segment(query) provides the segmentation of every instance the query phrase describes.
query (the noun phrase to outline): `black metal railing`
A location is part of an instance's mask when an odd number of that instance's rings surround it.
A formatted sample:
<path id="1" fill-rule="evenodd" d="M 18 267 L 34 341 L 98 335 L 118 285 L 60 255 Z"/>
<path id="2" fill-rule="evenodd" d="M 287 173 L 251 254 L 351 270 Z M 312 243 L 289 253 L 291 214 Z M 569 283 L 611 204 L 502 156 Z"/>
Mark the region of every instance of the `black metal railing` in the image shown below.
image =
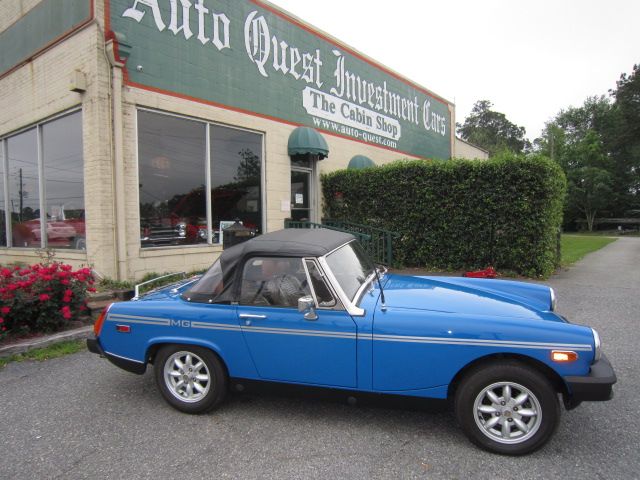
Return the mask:
<path id="1" fill-rule="evenodd" d="M 367 253 L 375 262 L 389 265 L 393 265 L 393 238 L 399 236 L 393 232 L 378 228 L 346 221 L 333 219 L 323 219 L 321 224 L 305 221 L 297 221 L 289 220 L 285 221 L 285 228 L 325 228 L 352 234 L 358 239 Z"/>

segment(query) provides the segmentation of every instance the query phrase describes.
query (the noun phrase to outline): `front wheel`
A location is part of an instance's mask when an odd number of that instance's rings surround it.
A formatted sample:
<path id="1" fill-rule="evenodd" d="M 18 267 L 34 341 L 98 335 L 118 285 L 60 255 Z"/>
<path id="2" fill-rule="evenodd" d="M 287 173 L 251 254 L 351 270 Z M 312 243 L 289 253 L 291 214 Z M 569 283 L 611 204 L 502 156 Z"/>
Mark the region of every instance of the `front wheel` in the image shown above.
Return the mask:
<path id="1" fill-rule="evenodd" d="M 530 453 L 544 445 L 551 437 L 558 426 L 560 415 L 560 408 L 556 391 L 547 379 L 537 371 L 525 365 L 515 362 L 501 362 L 488 365 L 472 370 L 463 380 L 456 393 L 455 402 L 455 410 L 459 423 L 470 440 L 482 448 L 497 453 L 511 455 L 518 455 Z"/>
<path id="2" fill-rule="evenodd" d="M 194 414 L 203 413 L 213 409 L 221 403 L 225 396 L 227 385 L 226 374 L 221 362 L 213 352 L 202 347 L 187 345 L 167 345 L 158 351 L 154 364 L 156 383 L 166 401 L 175 408 L 183 412 Z"/>

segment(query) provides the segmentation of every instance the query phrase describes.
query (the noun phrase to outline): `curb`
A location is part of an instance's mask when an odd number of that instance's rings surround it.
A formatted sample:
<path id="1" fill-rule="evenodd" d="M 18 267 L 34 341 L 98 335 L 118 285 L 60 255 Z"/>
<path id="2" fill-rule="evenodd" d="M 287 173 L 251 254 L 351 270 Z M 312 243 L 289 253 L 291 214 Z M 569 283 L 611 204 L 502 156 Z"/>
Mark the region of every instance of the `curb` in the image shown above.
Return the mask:
<path id="1" fill-rule="evenodd" d="M 36 338 L 26 341 L 2 347 L 0 347 L 0 357 L 6 357 L 26 352 L 33 349 L 46 347 L 63 341 L 87 339 L 93 330 L 92 324 L 87 326 L 50 335 Z"/>

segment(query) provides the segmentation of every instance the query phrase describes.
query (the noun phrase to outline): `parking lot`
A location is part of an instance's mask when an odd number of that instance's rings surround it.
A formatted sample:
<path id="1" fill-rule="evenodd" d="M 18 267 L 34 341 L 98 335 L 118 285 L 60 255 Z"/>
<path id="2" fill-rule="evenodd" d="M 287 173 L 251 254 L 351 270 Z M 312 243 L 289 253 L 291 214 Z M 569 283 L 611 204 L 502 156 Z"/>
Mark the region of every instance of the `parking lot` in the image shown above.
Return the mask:
<path id="1" fill-rule="evenodd" d="M 123 372 L 97 356 L 86 352 L 44 362 L 11 363 L 0 372 L 0 479 L 60 478 L 337 478 L 522 478 L 533 479 L 564 478 L 640 478 L 640 383 L 640 326 L 640 238 L 622 238 L 549 280 L 559 296 L 559 311 L 574 322 L 593 326 L 600 332 L 605 350 L 619 376 L 612 402 L 584 404 L 572 412 L 563 412 L 560 427 L 552 441 L 540 451 L 525 457 L 513 458 L 484 453 L 466 440 L 451 413 L 393 409 L 383 406 L 350 406 L 343 402 L 249 394 L 231 396 L 220 410 L 203 416 L 189 416 L 175 411 L 164 402 L 157 391 L 150 369 L 143 377 Z"/>

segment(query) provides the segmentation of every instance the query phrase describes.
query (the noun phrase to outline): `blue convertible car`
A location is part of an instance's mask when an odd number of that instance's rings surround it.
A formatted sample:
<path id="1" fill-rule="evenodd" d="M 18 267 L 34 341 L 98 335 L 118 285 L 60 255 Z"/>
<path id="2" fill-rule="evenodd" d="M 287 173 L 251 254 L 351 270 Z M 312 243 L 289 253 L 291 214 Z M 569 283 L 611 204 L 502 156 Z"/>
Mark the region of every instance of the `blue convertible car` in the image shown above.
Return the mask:
<path id="1" fill-rule="evenodd" d="M 164 398 L 175 408 L 188 413 L 202 413 L 218 406 L 230 387 L 253 381 L 271 382 L 338 389 L 356 397 L 360 392 L 449 400 L 464 431 L 473 442 L 490 451 L 507 454 L 526 454 L 543 445 L 555 431 L 560 418 L 559 396 L 568 410 L 585 401 L 610 400 L 616 377 L 601 349 L 598 334 L 590 327 L 572 324 L 554 312 L 555 298 L 552 288 L 534 284 L 499 280 L 393 275 L 374 265 L 352 235 L 323 229 L 319 230 L 283 230 L 261 236 L 225 250 L 205 275 L 152 292 L 135 301 L 112 304 L 95 323 L 95 337 L 88 340 L 88 347 L 123 369 L 142 375 L 149 363 L 153 364 L 157 384 Z"/>

